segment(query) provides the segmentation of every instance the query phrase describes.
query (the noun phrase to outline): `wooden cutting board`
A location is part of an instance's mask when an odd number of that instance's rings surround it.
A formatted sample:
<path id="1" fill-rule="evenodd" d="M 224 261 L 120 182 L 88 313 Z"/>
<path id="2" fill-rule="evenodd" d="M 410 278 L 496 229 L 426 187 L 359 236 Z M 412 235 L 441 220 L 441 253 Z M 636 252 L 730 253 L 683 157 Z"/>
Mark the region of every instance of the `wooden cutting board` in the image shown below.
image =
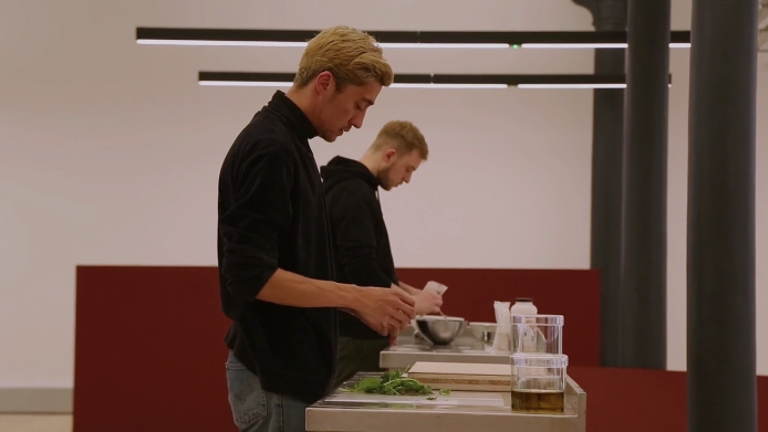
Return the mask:
<path id="1" fill-rule="evenodd" d="M 463 363 L 441 362 L 417 362 L 408 370 L 408 377 L 415 379 L 421 383 L 429 386 L 434 389 L 444 389 L 468 391 L 511 391 L 511 366 L 502 364 Z"/>

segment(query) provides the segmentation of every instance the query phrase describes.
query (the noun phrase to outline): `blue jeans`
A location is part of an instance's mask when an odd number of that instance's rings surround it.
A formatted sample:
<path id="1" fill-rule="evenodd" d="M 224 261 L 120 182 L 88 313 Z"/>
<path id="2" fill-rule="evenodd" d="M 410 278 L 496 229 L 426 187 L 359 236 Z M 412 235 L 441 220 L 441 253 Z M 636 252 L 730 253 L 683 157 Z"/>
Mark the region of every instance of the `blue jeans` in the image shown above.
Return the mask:
<path id="1" fill-rule="evenodd" d="M 305 411 L 308 405 L 295 399 L 262 390 L 259 378 L 238 361 L 230 351 L 226 366 L 226 372 L 228 388 L 228 397 L 234 421 L 240 432 L 305 432 Z"/>

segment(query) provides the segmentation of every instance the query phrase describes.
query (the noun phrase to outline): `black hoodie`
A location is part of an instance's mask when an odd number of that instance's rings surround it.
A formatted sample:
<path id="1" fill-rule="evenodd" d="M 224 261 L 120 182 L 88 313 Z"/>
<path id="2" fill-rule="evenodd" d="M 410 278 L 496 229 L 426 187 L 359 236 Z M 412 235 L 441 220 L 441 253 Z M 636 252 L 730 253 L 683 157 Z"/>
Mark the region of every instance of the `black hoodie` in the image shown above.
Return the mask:
<path id="1" fill-rule="evenodd" d="M 355 284 L 361 286 L 386 287 L 399 283 L 396 273 L 388 236 L 378 195 L 379 181 L 365 165 L 358 161 L 338 156 L 321 168 L 321 172 L 331 226 L 335 273 L 338 282 Z M 358 319 L 343 312 L 339 316 L 339 335 L 361 339 L 375 339 L 384 338 Z"/>

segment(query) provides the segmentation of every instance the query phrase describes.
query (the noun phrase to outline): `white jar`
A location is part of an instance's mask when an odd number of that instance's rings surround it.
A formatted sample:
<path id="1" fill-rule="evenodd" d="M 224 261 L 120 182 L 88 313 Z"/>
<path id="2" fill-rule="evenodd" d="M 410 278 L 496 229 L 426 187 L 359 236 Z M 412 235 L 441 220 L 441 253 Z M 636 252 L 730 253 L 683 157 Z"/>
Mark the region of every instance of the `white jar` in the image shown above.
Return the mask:
<path id="1" fill-rule="evenodd" d="M 530 298 L 517 298 L 515 302 L 510 309 L 510 315 L 537 315 L 538 313 L 537 307 L 533 304 L 533 300 Z"/>

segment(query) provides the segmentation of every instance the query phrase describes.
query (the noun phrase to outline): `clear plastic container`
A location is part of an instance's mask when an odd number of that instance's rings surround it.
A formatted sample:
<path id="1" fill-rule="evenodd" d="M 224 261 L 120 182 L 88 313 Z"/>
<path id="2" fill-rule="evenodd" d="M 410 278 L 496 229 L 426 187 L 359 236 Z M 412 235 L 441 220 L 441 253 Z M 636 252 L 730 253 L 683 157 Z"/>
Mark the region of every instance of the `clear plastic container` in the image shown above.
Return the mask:
<path id="1" fill-rule="evenodd" d="M 556 413 L 563 412 L 565 407 L 565 395 L 568 357 L 564 355 L 534 354 L 525 354 L 520 353 L 511 355 L 511 410 L 516 411 L 534 413 Z"/>
<path id="2" fill-rule="evenodd" d="M 562 342 L 564 319 L 563 315 L 513 315 L 510 317 L 511 323 L 510 342 L 512 353 L 533 353 L 562 354 Z"/>

